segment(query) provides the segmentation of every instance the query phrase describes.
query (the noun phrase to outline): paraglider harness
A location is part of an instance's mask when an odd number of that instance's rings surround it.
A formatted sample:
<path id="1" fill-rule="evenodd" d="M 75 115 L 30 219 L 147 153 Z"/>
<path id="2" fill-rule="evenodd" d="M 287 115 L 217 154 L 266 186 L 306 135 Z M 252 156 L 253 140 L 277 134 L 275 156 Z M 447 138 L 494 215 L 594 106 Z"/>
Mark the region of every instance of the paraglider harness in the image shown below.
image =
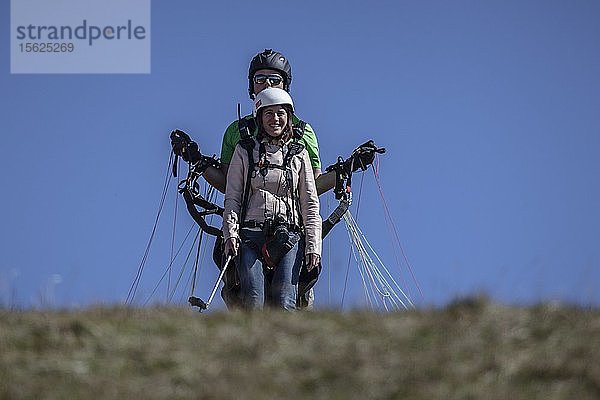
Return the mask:
<path id="1" fill-rule="evenodd" d="M 173 165 L 173 176 L 177 177 L 178 161 L 179 156 L 188 163 L 188 176 L 179 183 L 178 190 L 184 198 L 188 212 L 203 231 L 216 237 L 213 253 L 213 260 L 222 272 L 215 289 L 222 278 L 225 284 L 220 294 L 228 307 L 242 306 L 239 275 L 236 268 L 226 268 L 222 230 L 206 223 L 205 217 L 211 215 L 223 216 L 223 208 L 209 201 L 200 194 L 197 179 L 210 167 L 221 168 L 220 162 L 215 155 L 209 157 L 201 154 L 196 143 L 182 130 L 173 130 L 170 136 L 175 158 Z M 373 160 L 375 153 L 385 153 L 385 149 L 376 147 L 373 141 L 369 141 L 356 148 L 348 159 L 338 158 L 336 163 L 326 168 L 326 172 L 335 171 L 336 177 L 334 192 L 339 204 L 322 225 L 322 238 L 324 238 L 341 219 L 348 209 L 352 201 L 351 183 L 352 173 L 360 169 L 364 171 Z M 257 165 L 266 173 L 267 168 L 280 168 L 286 170 L 287 179 L 292 179 L 291 170 L 288 165 L 292 157 L 303 150 L 304 146 L 300 142 L 307 123 L 301 120 L 293 126 L 293 139 L 288 145 L 288 149 L 282 166 L 265 163 L 261 164 L 264 147 L 259 145 L 259 163 L 254 163 L 254 154 L 255 140 L 252 134 L 256 129 L 255 118 L 241 118 L 238 105 L 238 126 L 240 133 L 240 144 L 247 152 L 249 166 L 244 188 L 240 221 L 241 225 L 245 221 L 248 197 L 250 193 L 250 180 Z M 267 220 L 260 226 L 268 239 L 261 251 L 262 259 L 268 279 L 274 265 L 295 245 L 294 238 L 300 239 L 303 227 L 280 220 Z M 305 296 L 316 283 L 323 266 L 319 262 L 318 266 L 308 271 L 303 267 L 299 276 L 297 305 L 306 306 L 308 302 Z M 190 296 L 189 304 L 205 310 L 209 305 L 197 297 Z M 293 186 L 288 180 L 288 186 L 292 192 L 292 205 L 296 207 Z M 289 236 L 290 231 L 298 234 Z"/>
<path id="2" fill-rule="evenodd" d="M 240 222 L 240 229 L 260 227 L 267 239 L 261 250 L 261 257 L 264 265 L 269 269 L 275 268 L 279 263 L 282 257 L 293 248 L 300 239 L 300 235 L 304 235 L 303 228 L 301 222 L 295 223 L 297 213 L 294 211 L 299 207 L 294 188 L 291 164 L 292 157 L 303 152 L 304 146 L 300 142 L 303 135 L 306 123 L 300 120 L 297 124 L 293 125 L 292 141 L 287 144 L 287 150 L 283 159 L 282 165 L 271 164 L 266 158 L 266 151 L 264 142 L 260 139 L 258 162 L 254 161 L 255 140 L 250 133 L 256 129 L 254 119 L 240 119 L 239 123 L 241 139 L 239 144 L 247 151 L 248 161 L 248 169 L 244 189 Z M 286 207 L 286 219 L 281 216 L 273 218 L 268 218 L 262 223 L 257 223 L 253 221 L 245 221 L 250 192 L 251 180 L 257 170 L 262 176 L 266 176 L 269 169 L 280 169 L 284 171 L 285 177 L 291 200 L 291 206 Z"/>
<path id="3" fill-rule="evenodd" d="M 274 269 L 279 263 L 283 256 L 289 252 L 300 240 L 304 234 L 301 221 L 296 222 L 296 210 L 298 206 L 293 181 L 291 166 L 291 161 L 294 156 L 302 152 L 304 145 L 300 143 L 307 123 L 301 120 L 293 126 L 292 140 L 287 145 L 287 149 L 283 159 L 282 165 L 271 164 L 266 158 L 266 151 L 264 143 L 259 139 L 258 160 L 255 160 L 254 152 L 256 145 L 256 141 L 252 134 L 257 128 L 254 118 L 242 118 L 238 113 L 238 126 L 240 134 L 240 146 L 246 150 L 248 161 L 248 169 L 245 179 L 244 189 L 241 203 L 242 207 L 240 213 L 240 233 L 242 228 L 260 228 L 265 236 L 266 240 L 259 252 L 262 263 L 266 281 L 269 282 L 272 278 Z M 269 169 L 280 169 L 284 171 L 287 186 L 290 191 L 291 207 L 286 207 L 286 217 L 267 218 L 264 222 L 246 221 L 247 209 L 250 194 L 252 177 L 257 173 L 266 176 Z M 302 266 L 299 279 L 297 304 L 300 306 L 307 303 L 305 296 L 317 281 L 321 268 L 320 264 L 309 272 Z"/>

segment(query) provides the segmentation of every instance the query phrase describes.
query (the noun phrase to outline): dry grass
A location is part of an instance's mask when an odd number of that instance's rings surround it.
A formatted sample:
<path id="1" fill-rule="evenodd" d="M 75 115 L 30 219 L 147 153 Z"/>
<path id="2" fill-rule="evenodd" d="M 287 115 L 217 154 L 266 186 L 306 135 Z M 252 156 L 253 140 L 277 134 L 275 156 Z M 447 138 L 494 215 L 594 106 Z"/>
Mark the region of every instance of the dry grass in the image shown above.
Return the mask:
<path id="1" fill-rule="evenodd" d="M 494 305 L 483 299 L 465 299 L 440 310 L 414 311 L 394 314 L 317 312 L 292 314 L 275 312 L 250 314 L 228 313 L 202 315 L 183 309 L 148 309 L 102 308 L 68 312 L 0 311 L 0 399 L 176 399 L 183 398 L 210 399 L 524 399 L 600 399 L 600 311 L 573 307 L 545 305 L 523 308 Z"/>

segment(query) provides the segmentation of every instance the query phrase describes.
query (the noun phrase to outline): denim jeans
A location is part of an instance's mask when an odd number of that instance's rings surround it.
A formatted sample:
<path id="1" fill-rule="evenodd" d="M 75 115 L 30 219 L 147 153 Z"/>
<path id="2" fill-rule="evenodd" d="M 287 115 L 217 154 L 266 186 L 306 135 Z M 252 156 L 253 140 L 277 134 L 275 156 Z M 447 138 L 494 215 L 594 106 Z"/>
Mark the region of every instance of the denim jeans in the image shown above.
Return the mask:
<path id="1" fill-rule="evenodd" d="M 297 287 L 299 275 L 303 260 L 304 244 L 303 238 L 285 255 L 271 273 L 266 275 L 272 276 L 271 280 L 266 279 L 261 260 L 261 249 L 266 240 L 263 232 L 242 229 L 241 238 L 239 272 L 242 296 L 245 307 L 252 309 L 262 309 L 265 303 L 287 310 L 296 310 Z M 294 232 L 289 235 L 296 235 Z"/>

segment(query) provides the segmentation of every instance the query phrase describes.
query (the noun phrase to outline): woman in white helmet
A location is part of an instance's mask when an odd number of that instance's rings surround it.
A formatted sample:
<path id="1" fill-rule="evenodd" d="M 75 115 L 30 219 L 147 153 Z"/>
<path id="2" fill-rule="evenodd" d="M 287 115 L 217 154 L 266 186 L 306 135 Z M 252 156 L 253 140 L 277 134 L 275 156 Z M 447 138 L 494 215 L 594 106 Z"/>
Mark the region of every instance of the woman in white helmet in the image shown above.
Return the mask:
<path id="1" fill-rule="evenodd" d="M 248 138 L 246 142 L 237 145 L 229 166 L 223 214 L 224 250 L 226 255 L 240 256 L 237 263 L 244 305 L 249 308 L 262 308 L 265 302 L 289 310 L 296 309 L 297 285 L 303 260 L 308 271 L 319 265 L 321 250 L 321 219 L 319 213 L 319 202 L 312 168 L 308 153 L 299 140 L 303 129 L 293 129 L 292 118 L 294 111 L 293 101 L 285 90 L 277 88 L 267 88 L 259 93 L 254 100 L 255 117 L 259 132 L 256 139 Z M 270 279 L 271 286 L 265 284 L 265 279 Z M 265 293 L 265 287 L 270 287 L 270 293 Z"/>

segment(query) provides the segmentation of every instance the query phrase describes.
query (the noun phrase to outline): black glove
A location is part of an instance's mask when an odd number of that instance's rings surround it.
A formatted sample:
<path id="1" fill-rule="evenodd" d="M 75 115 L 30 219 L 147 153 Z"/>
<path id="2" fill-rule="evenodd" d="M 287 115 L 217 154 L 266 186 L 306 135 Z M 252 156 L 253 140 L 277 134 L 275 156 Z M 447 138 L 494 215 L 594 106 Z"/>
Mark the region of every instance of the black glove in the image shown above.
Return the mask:
<path id="1" fill-rule="evenodd" d="M 184 132 L 180 130 L 173 130 L 170 135 L 171 143 L 173 151 L 176 155 L 181 157 L 184 161 L 193 163 L 203 158 L 202 157 L 197 144 Z"/>
<path id="2" fill-rule="evenodd" d="M 357 147 L 344 163 L 344 171 L 348 174 L 358 171 L 360 169 L 364 171 L 372 164 L 375 158 L 375 153 L 385 153 L 385 148 L 378 148 L 375 144 L 373 140 L 370 140 Z"/>

